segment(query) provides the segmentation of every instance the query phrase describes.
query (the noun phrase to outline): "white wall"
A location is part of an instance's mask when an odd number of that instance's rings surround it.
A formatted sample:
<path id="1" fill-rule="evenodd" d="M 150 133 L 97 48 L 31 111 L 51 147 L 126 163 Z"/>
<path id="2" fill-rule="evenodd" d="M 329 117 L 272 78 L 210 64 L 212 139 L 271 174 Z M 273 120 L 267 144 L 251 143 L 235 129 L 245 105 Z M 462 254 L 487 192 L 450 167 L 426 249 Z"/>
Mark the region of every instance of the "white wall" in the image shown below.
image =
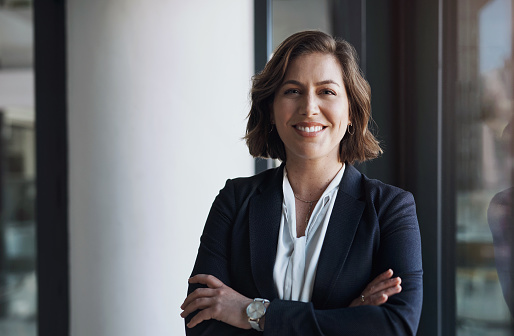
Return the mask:
<path id="1" fill-rule="evenodd" d="M 78 336 L 184 335 L 184 329 L 179 307 L 185 297 L 187 282 L 195 258 L 200 236 L 210 205 L 227 178 L 253 174 L 253 163 L 243 141 L 250 83 L 253 67 L 253 0 L 171 1 L 124 0 L 96 1 L 70 0 L 68 4 L 68 51 L 70 190 L 71 335 Z"/>

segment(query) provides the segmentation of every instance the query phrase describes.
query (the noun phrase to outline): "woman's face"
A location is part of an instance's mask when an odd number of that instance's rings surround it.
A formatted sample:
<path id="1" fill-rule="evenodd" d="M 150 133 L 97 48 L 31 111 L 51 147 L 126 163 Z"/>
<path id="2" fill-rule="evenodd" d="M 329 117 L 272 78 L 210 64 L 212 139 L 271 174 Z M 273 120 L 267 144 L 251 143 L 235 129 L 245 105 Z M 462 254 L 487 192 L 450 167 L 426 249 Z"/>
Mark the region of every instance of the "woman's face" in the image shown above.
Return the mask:
<path id="1" fill-rule="evenodd" d="M 346 131 L 349 120 L 349 105 L 343 81 L 342 70 L 336 58 L 330 54 L 313 53 L 300 56 L 290 63 L 282 83 L 275 94 L 272 111 L 272 118 L 280 137 L 284 144 L 288 161 L 298 159 L 309 160 L 326 159 L 339 161 L 339 145 Z"/>

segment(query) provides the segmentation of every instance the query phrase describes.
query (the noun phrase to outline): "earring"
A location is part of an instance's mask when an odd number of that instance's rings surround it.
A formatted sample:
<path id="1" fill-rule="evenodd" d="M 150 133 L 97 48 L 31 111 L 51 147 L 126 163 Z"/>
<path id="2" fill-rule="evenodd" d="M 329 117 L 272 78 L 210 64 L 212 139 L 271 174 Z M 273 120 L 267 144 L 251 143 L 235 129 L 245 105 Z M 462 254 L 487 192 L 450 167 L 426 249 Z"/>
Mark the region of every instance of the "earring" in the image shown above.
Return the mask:
<path id="1" fill-rule="evenodd" d="M 355 132 L 355 130 L 351 122 L 347 125 L 347 132 L 351 135 L 353 135 Z M 353 132 L 350 132 L 350 126 L 352 126 Z"/>
<path id="2" fill-rule="evenodd" d="M 274 125 L 272 122 L 271 127 L 271 128 L 269 132 L 267 133 L 271 134 L 273 130 L 273 125 Z"/>

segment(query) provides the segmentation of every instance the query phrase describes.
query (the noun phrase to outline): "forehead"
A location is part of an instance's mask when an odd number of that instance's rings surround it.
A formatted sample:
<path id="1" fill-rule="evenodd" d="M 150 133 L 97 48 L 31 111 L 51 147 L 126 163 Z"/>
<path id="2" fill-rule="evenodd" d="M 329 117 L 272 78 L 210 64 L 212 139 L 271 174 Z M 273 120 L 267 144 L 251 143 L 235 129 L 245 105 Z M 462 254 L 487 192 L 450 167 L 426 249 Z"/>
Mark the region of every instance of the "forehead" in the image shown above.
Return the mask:
<path id="1" fill-rule="evenodd" d="M 343 77 L 341 65 L 336 57 L 330 54 L 316 53 L 311 53 L 299 56 L 292 60 L 287 69 L 283 81 L 293 79 L 297 80 L 301 79 L 308 80 L 310 79 L 319 81 L 326 80 L 331 80 L 342 83 L 343 81 Z"/>

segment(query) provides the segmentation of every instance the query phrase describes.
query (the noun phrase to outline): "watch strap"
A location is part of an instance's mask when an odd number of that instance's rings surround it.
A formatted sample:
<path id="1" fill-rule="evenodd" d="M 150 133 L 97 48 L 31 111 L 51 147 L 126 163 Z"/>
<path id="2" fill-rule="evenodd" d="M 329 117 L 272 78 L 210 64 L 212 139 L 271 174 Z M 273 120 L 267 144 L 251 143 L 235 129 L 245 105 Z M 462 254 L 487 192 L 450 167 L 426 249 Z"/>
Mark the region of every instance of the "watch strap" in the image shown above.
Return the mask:
<path id="1" fill-rule="evenodd" d="M 255 320 L 249 318 L 249 322 L 252 328 L 258 331 L 263 331 L 263 329 L 261 329 L 259 324 L 260 318 Z"/>
<path id="2" fill-rule="evenodd" d="M 265 311 L 264 309 L 264 314 L 259 318 L 253 319 L 249 317 L 248 318 L 249 323 L 252 328 L 258 331 L 263 331 L 263 329 L 261 328 L 259 323 L 261 318 L 265 315 L 267 307 L 266 308 L 266 304 L 268 304 L 271 302 L 269 300 L 260 298 L 256 298 L 255 297 L 254 302 L 260 302 L 264 305 Z"/>

